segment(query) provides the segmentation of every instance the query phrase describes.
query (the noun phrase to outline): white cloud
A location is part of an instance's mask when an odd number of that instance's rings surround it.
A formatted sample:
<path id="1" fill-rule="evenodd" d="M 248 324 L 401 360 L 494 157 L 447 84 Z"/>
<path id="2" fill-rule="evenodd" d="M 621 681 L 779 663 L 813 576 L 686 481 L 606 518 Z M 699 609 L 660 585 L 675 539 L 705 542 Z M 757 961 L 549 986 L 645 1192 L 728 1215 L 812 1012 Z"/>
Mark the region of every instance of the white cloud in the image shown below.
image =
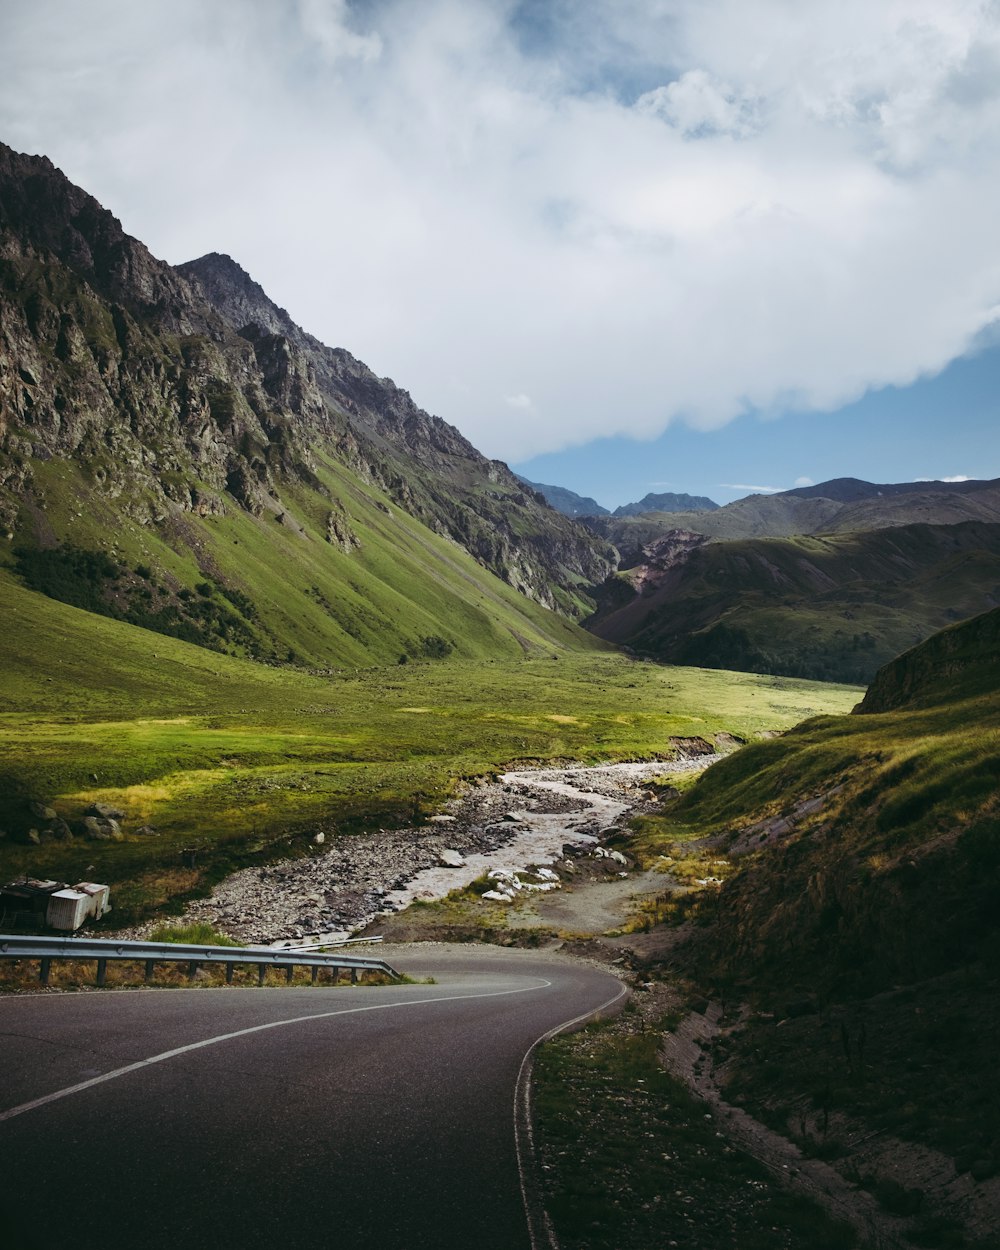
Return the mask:
<path id="1" fill-rule="evenodd" d="M 747 491 L 756 494 L 766 494 L 779 493 L 786 488 L 773 486 L 727 483 L 719 484 L 719 489 Z"/>
<path id="2" fill-rule="evenodd" d="M 917 478 L 916 481 L 921 482 L 959 483 L 974 480 L 970 475 L 959 474 L 934 478 Z"/>
<path id="3" fill-rule="evenodd" d="M 811 486 L 815 484 L 812 478 L 805 476 L 796 477 L 794 484 L 796 488 L 802 488 Z"/>
<path id="4" fill-rule="evenodd" d="M 327 342 L 347 347 L 460 428 L 485 451 L 514 461 L 607 434 L 653 439 L 673 420 L 713 430 L 747 409 L 834 408 L 877 386 L 901 385 L 937 371 L 972 343 L 1000 306 L 1000 236 L 994 222 L 1000 187 L 1000 14 L 979 0 L 816 0 L 798 7 L 781 0 L 583 0 L 548 11 L 559 30 L 551 49 L 540 44 L 509 0 L 383 0 L 377 5 L 321 0 L 275 5 L 266 0 L 35 1 L 0 16 L 0 137 L 19 149 L 45 152 L 160 254 L 176 262 L 213 250 L 230 251 L 301 324 Z"/>
<path id="5" fill-rule="evenodd" d="M 707 134 L 727 134 L 739 137 L 747 135 L 755 128 L 756 101 L 751 98 L 740 98 L 728 84 L 715 80 L 706 70 L 696 69 L 684 73 L 680 78 L 645 93 L 636 101 L 635 108 L 639 113 L 662 119 L 686 136 L 703 136 Z"/>
<path id="6" fill-rule="evenodd" d="M 530 410 L 534 407 L 530 396 L 522 392 L 511 395 L 505 397 L 505 402 L 510 408 L 523 411 Z"/>
<path id="7" fill-rule="evenodd" d="M 359 34 L 351 30 L 349 25 L 350 17 L 347 0 L 298 0 L 298 15 L 302 30 L 308 40 L 318 48 L 327 61 L 334 62 L 343 58 L 356 59 L 364 62 L 376 60 L 382 52 L 382 42 L 377 33 Z"/>

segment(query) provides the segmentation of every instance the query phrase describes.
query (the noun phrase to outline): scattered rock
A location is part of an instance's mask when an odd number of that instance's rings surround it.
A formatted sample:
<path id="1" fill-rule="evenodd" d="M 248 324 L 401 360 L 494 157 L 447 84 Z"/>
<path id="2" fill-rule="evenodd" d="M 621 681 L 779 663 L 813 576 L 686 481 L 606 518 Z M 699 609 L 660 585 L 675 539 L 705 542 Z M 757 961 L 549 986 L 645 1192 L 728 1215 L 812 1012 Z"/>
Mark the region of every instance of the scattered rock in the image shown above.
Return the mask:
<path id="1" fill-rule="evenodd" d="M 109 818 L 101 818 L 91 815 L 84 817 L 81 823 L 81 831 L 89 840 L 108 840 L 121 841 L 124 837 L 116 820 Z"/>
<path id="2" fill-rule="evenodd" d="M 118 821 L 124 819 L 125 813 L 111 805 L 101 802 L 94 802 L 86 811 L 85 815 L 114 821 Z"/>
<path id="3" fill-rule="evenodd" d="M 29 804 L 29 809 L 34 816 L 40 820 L 45 821 L 52 821 L 57 819 L 57 814 L 54 809 L 38 801 L 31 801 Z"/>
<path id="4" fill-rule="evenodd" d="M 443 866 L 457 868 L 463 867 L 466 863 L 465 857 L 459 852 L 453 849 L 442 849 L 439 855 L 439 863 Z"/>

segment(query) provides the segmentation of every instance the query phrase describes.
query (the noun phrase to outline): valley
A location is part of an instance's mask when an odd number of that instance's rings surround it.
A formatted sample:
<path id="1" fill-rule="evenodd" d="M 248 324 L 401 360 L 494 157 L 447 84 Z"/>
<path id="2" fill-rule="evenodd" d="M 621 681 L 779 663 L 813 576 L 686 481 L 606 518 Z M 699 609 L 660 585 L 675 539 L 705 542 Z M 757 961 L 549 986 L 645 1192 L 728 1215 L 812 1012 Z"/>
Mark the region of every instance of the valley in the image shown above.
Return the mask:
<path id="1" fill-rule="evenodd" d="M 574 968 L 596 963 L 630 988 L 632 1003 L 618 1019 L 541 1049 L 537 1117 L 546 1207 L 567 1250 L 640 1245 L 909 1246 L 996 1250 L 1000 1213 L 1000 1091 L 989 1042 L 997 1034 L 1000 898 L 1000 496 L 995 480 L 879 484 L 844 478 L 719 506 L 706 496 L 651 494 L 612 512 L 569 490 L 526 482 L 353 356 L 308 334 L 230 257 L 217 251 L 172 267 L 45 159 L 0 148 L 0 881 L 89 879 L 111 885 L 113 909 L 95 935 L 197 932 L 245 942 L 294 943 L 384 932 L 418 974 L 422 948 L 460 981 L 463 946 L 486 966 L 491 947 L 542 948 L 571 986 Z M 826 1168 L 836 1203 L 794 1179 Z M 24 967 L 3 970 L 9 992 L 32 989 Z"/>

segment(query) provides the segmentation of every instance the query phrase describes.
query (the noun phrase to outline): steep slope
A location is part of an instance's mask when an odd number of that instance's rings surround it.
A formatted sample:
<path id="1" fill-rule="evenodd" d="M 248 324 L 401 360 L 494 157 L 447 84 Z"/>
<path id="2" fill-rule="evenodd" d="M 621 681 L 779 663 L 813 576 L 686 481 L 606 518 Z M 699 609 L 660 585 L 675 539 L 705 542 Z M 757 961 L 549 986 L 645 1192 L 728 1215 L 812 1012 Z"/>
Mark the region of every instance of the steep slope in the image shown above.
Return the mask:
<path id="1" fill-rule="evenodd" d="M 891 657 L 952 622 L 994 606 L 1000 599 L 1000 525 L 967 522 L 952 526 L 913 525 L 864 533 L 712 543 L 699 534 L 676 530 L 645 548 L 641 564 L 608 580 L 601 592 L 601 607 L 586 625 L 600 636 L 670 662 L 864 683 Z"/>
<path id="2" fill-rule="evenodd" d="M 863 700 L 855 710 L 858 714 L 873 714 L 902 709 L 915 709 L 956 702 L 961 698 L 974 698 L 986 692 L 1000 690 L 1000 608 L 936 633 L 921 645 L 897 657 L 878 671 Z"/>
<path id="3" fill-rule="evenodd" d="M 702 854 L 725 883 L 690 898 L 699 921 L 680 959 L 686 970 L 729 1001 L 751 998 L 756 1009 L 722 1037 L 715 1055 L 728 1096 L 868 1187 L 890 1211 L 935 1219 L 936 1233 L 914 1226 L 914 1245 L 987 1246 L 1000 1210 L 998 1113 L 1000 1102 L 994 1043 L 1000 1023 L 1000 752 L 1000 609 L 939 633 L 880 672 L 857 715 L 813 718 L 774 740 L 746 747 L 716 766 L 643 833 L 649 853 Z"/>
<path id="4" fill-rule="evenodd" d="M 985 933 L 1000 927 L 1000 809 L 1000 666 L 995 645 L 1000 634 L 1000 608 L 942 631 L 882 669 L 853 716 L 809 720 L 777 740 L 752 746 L 712 770 L 679 806 L 675 815 L 712 828 L 740 867 L 719 896 L 716 955 L 734 970 L 745 962 L 770 979 L 790 972 L 822 982 L 887 984 L 932 975 L 986 953 Z"/>
<path id="5" fill-rule="evenodd" d="M 501 654 L 581 642 L 580 634 L 536 605 L 580 612 L 586 584 L 611 568 L 605 546 L 525 492 L 505 466 L 483 459 L 455 430 L 417 410 L 407 395 L 348 356 L 318 345 L 286 320 L 251 282 L 254 313 L 272 312 L 235 328 L 186 276 L 157 260 L 91 197 L 71 183 L 43 157 L 23 157 L 0 145 L 0 530 L 9 543 L 0 554 L 30 584 L 93 609 L 214 647 L 260 658 L 316 664 L 380 662 L 406 654 Z"/>
<path id="6" fill-rule="evenodd" d="M 213 253 L 177 267 L 233 331 L 253 341 L 269 341 L 272 336 L 297 348 L 309 364 L 327 408 L 347 416 L 353 430 L 363 432 L 377 454 L 365 456 L 367 470 L 393 500 L 432 528 L 465 546 L 479 561 L 523 593 L 546 605 L 578 616 L 585 604 L 586 589 L 609 571 L 614 554 L 529 491 L 504 463 L 486 459 L 453 427 L 417 407 L 410 395 L 387 378 L 380 378 L 347 351 L 327 347 L 297 326 L 229 256 Z"/>

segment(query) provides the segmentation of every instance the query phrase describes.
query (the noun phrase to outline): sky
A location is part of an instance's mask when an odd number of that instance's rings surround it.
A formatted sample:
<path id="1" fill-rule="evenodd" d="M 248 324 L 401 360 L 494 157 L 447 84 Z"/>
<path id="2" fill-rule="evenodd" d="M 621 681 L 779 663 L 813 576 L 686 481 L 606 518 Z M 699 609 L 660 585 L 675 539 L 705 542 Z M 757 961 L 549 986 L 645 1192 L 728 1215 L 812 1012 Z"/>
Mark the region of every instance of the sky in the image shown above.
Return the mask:
<path id="1" fill-rule="evenodd" d="M 848 475 L 879 481 L 1000 475 L 1000 229 L 1000 6 L 992 0 L 423 0 L 0 0 L 0 139 L 20 151 L 43 153 L 118 216 L 127 230 L 173 264 L 216 250 L 233 255 L 310 333 L 352 352 L 525 476 L 590 494 L 609 507 L 657 490 L 689 491 L 718 499 Z"/>

